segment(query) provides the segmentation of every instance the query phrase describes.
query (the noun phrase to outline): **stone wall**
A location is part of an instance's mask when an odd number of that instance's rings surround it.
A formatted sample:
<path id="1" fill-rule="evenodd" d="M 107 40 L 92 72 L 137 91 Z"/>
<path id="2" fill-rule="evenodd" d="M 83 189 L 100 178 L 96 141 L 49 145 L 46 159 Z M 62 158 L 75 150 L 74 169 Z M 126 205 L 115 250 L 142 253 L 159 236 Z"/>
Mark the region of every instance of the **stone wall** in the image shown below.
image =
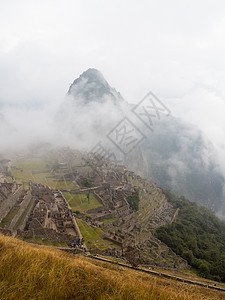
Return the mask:
<path id="1" fill-rule="evenodd" d="M 97 200 L 104 206 L 104 202 L 102 198 L 95 192 L 93 192 L 94 195 Z"/>
<path id="2" fill-rule="evenodd" d="M 0 233 L 7 236 L 11 236 L 12 234 L 11 230 L 0 228 Z"/>
<path id="3" fill-rule="evenodd" d="M 99 207 L 91 209 L 90 209 L 86 211 L 88 214 L 93 214 L 104 213 L 105 210 L 104 207 Z"/>
<path id="4" fill-rule="evenodd" d="M 115 217 L 117 216 L 117 212 L 115 211 L 110 212 L 112 213 L 103 214 L 105 215 L 98 216 L 95 218 L 94 219 L 94 220 L 99 221 L 106 219 L 116 218 Z"/>
<path id="5" fill-rule="evenodd" d="M 9 194 L 7 198 L 3 200 L 0 206 L 0 221 L 7 215 L 11 208 L 15 205 L 18 200 L 19 202 L 20 195 L 21 195 L 23 190 L 22 185 L 18 185 L 17 188 L 14 193 Z"/>
<path id="6" fill-rule="evenodd" d="M 42 239 L 46 239 L 51 242 L 67 243 L 66 244 L 70 247 L 75 238 L 76 237 L 68 234 L 56 232 L 55 230 L 48 228 L 37 228 L 39 229 L 35 229 L 24 231 L 18 230 L 18 233 L 21 237 L 26 238 L 32 238 L 37 237 Z"/>
<path id="7" fill-rule="evenodd" d="M 67 248 L 55 247 L 56 249 L 72 254 L 80 254 L 84 252 L 82 249 L 78 248 Z"/>
<path id="8" fill-rule="evenodd" d="M 31 199 L 32 198 L 31 193 L 32 192 L 28 191 L 27 192 L 24 196 L 22 202 L 21 201 L 19 210 L 11 222 L 10 226 L 9 227 L 10 230 L 13 230 L 17 222 L 21 216 L 28 205 Z M 24 229 L 22 228 L 20 227 L 20 229 Z"/>
<path id="9" fill-rule="evenodd" d="M 125 205 L 121 207 L 116 210 L 116 214 L 118 217 L 123 216 L 124 216 L 130 213 L 130 210 L 129 205 Z"/>
<path id="10" fill-rule="evenodd" d="M 26 215 L 23 221 L 19 227 L 18 229 L 23 230 L 25 230 L 25 228 L 27 224 L 28 219 L 30 218 L 31 212 L 32 212 L 35 205 L 36 205 L 35 201 L 33 201 L 33 203 L 28 210 Z M 32 194 L 31 197 L 30 202 L 32 198 Z"/>
<path id="11" fill-rule="evenodd" d="M 91 252 L 93 254 L 97 254 L 105 256 L 115 257 L 120 258 L 118 257 L 122 257 L 123 254 L 121 249 L 110 248 L 108 249 L 102 250 L 95 248 L 97 249 L 92 249 Z"/>

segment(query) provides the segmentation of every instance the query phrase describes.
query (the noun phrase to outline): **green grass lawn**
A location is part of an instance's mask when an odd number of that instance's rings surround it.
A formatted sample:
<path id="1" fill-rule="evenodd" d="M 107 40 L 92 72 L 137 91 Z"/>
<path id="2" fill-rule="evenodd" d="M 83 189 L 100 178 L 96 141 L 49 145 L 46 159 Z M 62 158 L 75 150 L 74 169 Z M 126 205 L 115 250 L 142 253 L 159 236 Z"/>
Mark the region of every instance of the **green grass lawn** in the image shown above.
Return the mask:
<path id="1" fill-rule="evenodd" d="M 108 219 L 102 219 L 101 222 L 103 222 L 105 225 L 113 222 L 119 219 L 117 218 L 110 218 Z"/>
<path id="2" fill-rule="evenodd" d="M 33 159 L 29 159 L 22 161 L 16 161 L 12 163 L 12 166 L 14 166 L 23 170 L 22 172 L 13 168 L 10 169 L 13 175 L 16 179 L 18 182 L 23 183 L 22 182 L 31 180 L 31 181 L 46 185 L 53 189 L 63 189 L 61 190 L 70 189 L 75 189 L 78 187 L 77 186 L 73 184 L 73 182 L 66 180 L 60 181 L 55 178 L 53 178 L 53 174 L 49 173 L 48 167 L 47 166 L 47 162 L 41 159 L 37 158 L 31 158 Z M 58 175 L 63 175 L 60 170 L 57 174 Z M 36 172 L 43 172 L 45 173 L 40 173 L 34 174 Z M 65 172 L 64 168 L 62 172 Z"/>
<path id="3" fill-rule="evenodd" d="M 24 170 L 32 172 L 36 172 L 47 171 L 48 169 L 46 162 L 42 159 L 38 158 L 30 158 L 32 159 L 28 159 L 21 161 L 17 161 L 12 163 L 12 166 L 17 166 L 15 167 L 20 168 Z"/>
<path id="4" fill-rule="evenodd" d="M 44 160 L 37 158 L 32 158 L 34 159 L 29 159 L 22 161 L 16 161 L 12 162 L 11 172 L 16 179 L 21 182 L 30 180 L 34 181 L 34 175 L 42 175 L 40 174 L 32 174 L 32 172 L 40 172 L 45 171 L 47 174 L 48 170 L 48 169 Z M 14 169 L 13 167 L 19 168 L 23 170 L 24 171 Z"/>
<path id="5" fill-rule="evenodd" d="M 62 181 L 55 181 L 56 185 L 57 190 L 58 189 L 65 190 L 67 189 L 68 190 L 76 189 L 78 188 L 73 182 L 66 180 Z"/>
<path id="6" fill-rule="evenodd" d="M 42 173 L 38 174 L 32 174 L 35 182 L 43 184 L 48 186 L 52 189 L 64 190 L 68 189 L 75 189 L 79 188 L 77 186 L 73 184 L 73 182 L 66 180 L 57 180 L 56 178 L 52 178 L 53 176 L 52 174 L 48 173 Z M 51 177 L 51 178 L 48 177 L 52 176 Z"/>
<path id="7" fill-rule="evenodd" d="M 64 192 L 63 194 L 66 199 L 71 207 L 73 211 L 79 210 L 81 212 L 86 211 L 90 209 L 95 209 L 93 208 L 101 207 L 102 205 L 95 197 L 91 192 L 90 195 L 90 203 L 88 203 L 88 199 L 86 194 L 72 194 L 68 192 Z"/>
<path id="8" fill-rule="evenodd" d="M 6 216 L 7 217 L 3 218 L 2 222 L 0 223 L 0 227 L 3 228 L 7 228 L 10 224 L 12 220 L 15 216 L 19 210 L 19 206 L 14 206 L 9 212 Z"/>
<path id="9" fill-rule="evenodd" d="M 90 226 L 85 222 L 78 219 L 76 219 L 81 232 L 87 246 L 90 251 L 93 246 L 102 250 L 108 248 L 114 248 L 118 247 L 118 246 L 109 241 L 105 240 L 100 236 L 104 234 L 104 232 L 99 228 Z M 91 243 L 88 243 L 88 241 L 91 241 Z"/>

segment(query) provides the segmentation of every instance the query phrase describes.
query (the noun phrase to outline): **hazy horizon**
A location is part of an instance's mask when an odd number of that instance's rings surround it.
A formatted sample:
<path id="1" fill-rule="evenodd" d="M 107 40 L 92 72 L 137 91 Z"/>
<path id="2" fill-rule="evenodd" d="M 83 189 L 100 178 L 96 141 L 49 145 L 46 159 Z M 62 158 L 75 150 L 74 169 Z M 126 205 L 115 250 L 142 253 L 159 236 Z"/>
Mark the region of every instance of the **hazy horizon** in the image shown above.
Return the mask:
<path id="1" fill-rule="evenodd" d="M 0 113 L 4 115 L 8 125 L 0 130 L 6 134 L 4 143 L 7 143 L 7 131 L 11 125 L 15 131 L 21 132 L 21 138 L 17 137 L 14 144 L 18 145 L 23 140 L 28 141 L 36 135 L 35 141 L 48 138 L 52 129 L 52 119 L 63 101 L 70 85 L 82 72 L 91 67 L 100 70 L 110 85 L 120 92 L 128 103 L 137 103 L 150 91 L 156 94 L 171 111 L 173 115 L 199 127 L 212 142 L 220 154 L 220 162 L 224 163 L 223 152 L 225 148 L 225 120 L 223 116 L 225 109 L 225 91 L 223 80 L 225 74 L 224 63 L 225 5 L 224 1 L 183 1 L 181 4 L 178 0 L 168 1 L 126 1 L 122 3 L 118 1 L 62 1 L 6 1 L 0 2 L 0 74 L 1 78 Z"/>

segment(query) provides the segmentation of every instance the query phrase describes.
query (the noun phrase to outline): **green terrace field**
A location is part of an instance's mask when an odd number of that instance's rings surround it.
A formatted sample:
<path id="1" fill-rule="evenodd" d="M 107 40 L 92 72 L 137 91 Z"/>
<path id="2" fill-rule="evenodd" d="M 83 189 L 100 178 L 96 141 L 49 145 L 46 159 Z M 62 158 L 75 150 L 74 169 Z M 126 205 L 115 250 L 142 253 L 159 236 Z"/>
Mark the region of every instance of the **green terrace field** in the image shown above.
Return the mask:
<path id="1" fill-rule="evenodd" d="M 64 168 L 63 168 L 54 173 L 54 175 L 50 173 L 48 163 L 42 159 L 38 158 L 34 158 L 21 161 L 13 161 L 11 165 L 10 171 L 17 181 L 21 183 L 25 182 L 25 188 L 27 188 L 26 183 L 30 180 L 34 182 L 46 185 L 53 189 L 76 189 L 77 187 L 73 182 L 66 180 L 63 175 L 68 171 Z M 58 179 L 53 176 L 59 176 L 63 179 Z"/>
<path id="2" fill-rule="evenodd" d="M 77 223 L 79 227 L 83 237 L 89 250 L 94 249 L 92 248 L 97 248 L 101 250 L 108 248 L 117 248 L 119 247 L 115 244 L 102 238 L 102 235 L 104 235 L 104 231 L 103 231 L 99 228 L 90 226 L 85 222 L 78 219 L 77 218 Z"/>
<path id="3" fill-rule="evenodd" d="M 108 219 L 102 219 L 101 222 L 105 224 L 105 225 L 110 223 L 114 223 L 113 222 L 118 220 L 118 218 L 112 218 Z"/>
<path id="4" fill-rule="evenodd" d="M 83 212 L 85 211 L 99 207 L 103 206 L 102 205 L 95 197 L 91 192 L 90 195 L 89 201 L 88 203 L 88 198 L 86 194 L 72 194 L 68 192 L 64 192 L 63 194 L 66 199 L 74 212 L 77 211 Z"/>

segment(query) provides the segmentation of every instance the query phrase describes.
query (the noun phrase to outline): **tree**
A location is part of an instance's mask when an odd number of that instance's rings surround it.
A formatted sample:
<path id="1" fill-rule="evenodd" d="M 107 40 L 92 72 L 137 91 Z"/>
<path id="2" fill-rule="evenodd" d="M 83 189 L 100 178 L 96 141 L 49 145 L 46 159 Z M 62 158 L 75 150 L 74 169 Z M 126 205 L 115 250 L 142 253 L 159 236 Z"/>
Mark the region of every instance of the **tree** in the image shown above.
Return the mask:
<path id="1" fill-rule="evenodd" d="M 135 190 L 131 195 L 127 196 L 127 200 L 130 206 L 133 210 L 137 211 L 139 207 L 140 197 L 139 199 L 139 194 L 138 190 Z"/>
<path id="2" fill-rule="evenodd" d="M 89 188 L 93 186 L 93 180 L 91 179 L 86 178 L 82 180 L 81 183 L 82 186 Z"/>

